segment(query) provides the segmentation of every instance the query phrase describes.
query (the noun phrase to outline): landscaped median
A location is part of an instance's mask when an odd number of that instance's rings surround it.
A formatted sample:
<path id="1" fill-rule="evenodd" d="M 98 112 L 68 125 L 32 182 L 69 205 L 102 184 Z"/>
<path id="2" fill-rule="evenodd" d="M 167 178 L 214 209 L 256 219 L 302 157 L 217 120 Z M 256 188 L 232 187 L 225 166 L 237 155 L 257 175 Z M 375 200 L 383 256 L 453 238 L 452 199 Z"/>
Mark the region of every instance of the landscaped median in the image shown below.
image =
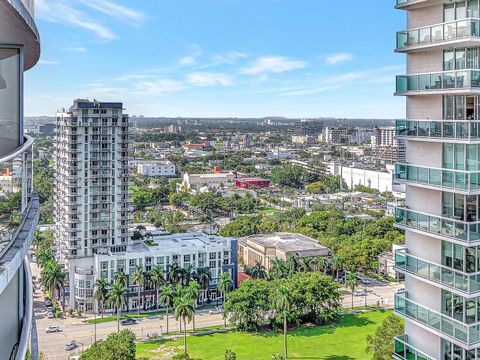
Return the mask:
<path id="1" fill-rule="evenodd" d="M 341 316 L 337 323 L 327 326 L 304 326 L 288 331 L 289 358 L 332 359 L 368 359 L 372 357 L 365 352 L 367 335 L 373 334 L 382 321 L 392 313 L 389 311 L 373 311 Z M 272 354 L 283 353 L 283 336 L 281 332 L 266 332 L 252 333 L 232 331 L 206 335 L 188 336 L 188 351 L 191 358 L 207 360 L 223 360 L 226 348 L 232 350 L 237 354 L 237 360 L 266 359 L 271 359 Z M 163 340 L 137 344 L 137 359 L 167 359 L 174 353 L 179 353 L 183 351 L 183 339 L 174 340 Z"/>

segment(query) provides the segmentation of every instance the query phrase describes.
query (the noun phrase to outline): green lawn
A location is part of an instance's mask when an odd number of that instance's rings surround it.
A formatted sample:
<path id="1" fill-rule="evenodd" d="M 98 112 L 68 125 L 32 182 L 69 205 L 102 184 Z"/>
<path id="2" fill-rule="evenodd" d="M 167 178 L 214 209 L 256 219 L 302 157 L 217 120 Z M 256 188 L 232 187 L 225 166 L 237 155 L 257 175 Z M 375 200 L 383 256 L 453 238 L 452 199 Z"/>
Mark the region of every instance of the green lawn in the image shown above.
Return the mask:
<path id="1" fill-rule="evenodd" d="M 278 212 L 278 210 L 270 207 L 267 205 L 260 205 L 257 207 L 257 211 L 261 213 L 269 214 Z"/>
<path id="2" fill-rule="evenodd" d="M 374 311 L 360 314 L 343 316 L 338 324 L 324 327 L 301 328 L 290 332 L 288 336 L 289 358 L 296 359 L 349 360 L 356 359 L 366 360 L 371 357 L 365 353 L 366 336 L 373 333 L 382 320 L 391 313 L 387 311 Z M 236 352 L 238 360 L 270 360 L 273 353 L 283 353 L 283 336 L 279 333 L 265 333 L 255 334 L 235 332 L 228 333 L 189 337 L 187 341 L 189 354 L 195 359 L 210 360 L 223 360 L 225 349 L 230 349 Z M 162 359 L 162 354 L 171 352 L 173 347 L 179 349 L 183 345 L 183 340 L 163 341 L 137 345 L 137 358 L 156 359 Z"/>

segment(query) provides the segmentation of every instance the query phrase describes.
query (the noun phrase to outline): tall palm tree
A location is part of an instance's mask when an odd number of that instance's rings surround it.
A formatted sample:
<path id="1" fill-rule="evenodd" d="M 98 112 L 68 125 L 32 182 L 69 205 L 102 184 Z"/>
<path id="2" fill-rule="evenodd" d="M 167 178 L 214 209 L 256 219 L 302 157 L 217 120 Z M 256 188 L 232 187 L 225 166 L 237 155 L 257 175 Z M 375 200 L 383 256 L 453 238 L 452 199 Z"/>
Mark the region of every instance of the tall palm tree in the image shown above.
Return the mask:
<path id="1" fill-rule="evenodd" d="M 159 289 L 160 285 L 162 285 L 166 283 L 164 270 L 163 266 L 157 265 L 148 273 L 150 281 L 154 286 L 156 293 L 156 309 L 158 312 L 159 306 Z"/>
<path id="2" fill-rule="evenodd" d="M 169 267 L 167 277 L 170 284 L 175 285 L 181 280 L 182 276 L 182 270 L 178 264 L 178 263 L 175 262 Z"/>
<path id="3" fill-rule="evenodd" d="M 316 258 L 315 256 L 314 262 L 315 266 L 314 266 L 316 271 L 322 272 L 325 273 L 326 268 L 327 270 L 328 259 L 322 256 L 317 256 Z"/>
<path id="4" fill-rule="evenodd" d="M 287 313 L 290 312 L 292 301 L 289 288 L 286 286 L 279 286 L 276 291 L 274 300 L 276 311 L 283 313 L 284 339 L 284 354 L 286 360 L 288 355 L 287 350 Z"/>
<path id="5" fill-rule="evenodd" d="M 167 286 L 162 286 L 161 289 L 159 301 L 166 309 L 166 315 L 167 335 L 169 332 L 169 308 L 173 306 L 174 304 L 174 291 L 172 286 L 170 285 L 165 285 Z"/>
<path id="6" fill-rule="evenodd" d="M 201 287 L 198 283 L 198 282 L 194 280 L 189 283 L 189 284 L 185 289 L 187 296 L 193 300 L 194 309 L 196 310 L 199 295 Z M 195 331 L 195 311 L 192 316 L 193 326 L 193 331 Z"/>
<path id="7" fill-rule="evenodd" d="M 332 268 L 335 272 L 336 276 L 335 278 L 337 282 L 339 278 L 339 273 L 343 268 L 344 266 L 343 261 L 340 257 L 336 256 L 335 255 L 332 259 Z"/>
<path id="8" fill-rule="evenodd" d="M 181 275 L 181 282 L 184 286 L 188 286 L 191 280 L 194 279 L 195 275 L 195 273 L 192 266 L 190 265 L 186 266 L 188 267 L 183 268 L 180 275 Z"/>
<path id="9" fill-rule="evenodd" d="M 298 254 L 289 253 L 287 256 L 286 264 L 287 272 L 288 276 L 290 277 L 294 275 L 297 272 L 298 268 Z"/>
<path id="10" fill-rule="evenodd" d="M 117 318 L 117 332 L 119 332 L 120 326 L 120 319 L 121 315 L 122 307 L 127 301 L 126 296 L 127 289 L 122 283 L 114 282 L 111 286 L 110 291 L 108 295 L 108 300 L 112 307 L 116 308 Z"/>
<path id="11" fill-rule="evenodd" d="M 212 278 L 211 272 L 209 267 L 202 267 L 197 269 L 197 280 L 200 285 L 202 290 L 206 293 L 208 298 L 208 292 Z M 204 301 L 204 297 L 202 295 L 202 306 Z"/>
<path id="12" fill-rule="evenodd" d="M 312 270 L 312 258 L 310 257 L 304 256 L 299 259 L 299 266 L 298 264 L 299 269 L 303 272 L 311 272 Z"/>
<path id="13" fill-rule="evenodd" d="M 94 295 L 94 297 L 97 302 L 100 306 L 101 310 L 101 316 L 103 319 L 104 315 L 104 306 L 108 298 L 108 296 L 109 288 L 108 290 L 109 285 L 106 279 L 101 278 L 96 280 L 94 287 L 96 288 Z"/>
<path id="14" fill-rule="evenodd" d="M 37 260 L 38 265 L 43 269 L 46 265 L 48 263 L 55 260 L 54 254 L 50 248 L 46 248 L 40 247 L 35 253 Z"/>
<path id="15" fill-rule="evenodd" d="M 145 276 L 144 269 L 142 264 L 138 264 L 137 263 L 135 273 L 131 274 L 132 278 L 132 282 L 136 284 L 138 297 L 137 296 L 138 301 L 137 306 L 137 314 L 140 315 L 141 292 L 141 288 L 145 283 Z"/>
<path id="16" fill-rule="evenodd" d="M 266 270 L 264 266 L 258 262 L 257 261 L 255 265 L 251 270 L 251 274 L 254 279 L 266 279 L 267 277 L 267 275 Z"/>
<path id="17" fill-rule="evenodd" d="M 65 282 L 67 274 L 63 269 L 61 265 L 57 261 L 53 260 L 47 263 L 41 272 L 42 279 L 45 286 L 49 288 L 52 296 L 54 296 L 57 290 L 57 295 L 56 297 L 58 301 L 60 299 L 60 295 L 63 289 Z M 64 306 L 62 300 L 62 309 Z"/>
<path id="18" fill-rule="evenodd" d="M 114 282 L 121 284 L 125 287 L 127 286 L 127 277 L 124 272 L 120 271 L 118 271 L 114 273 Z"/>
<path id="19" fill-rule="evenodd" d="M 357 281 L 357 278 L 355 273 L 353 272 L 348 272 L 345 277 L 345 285 L 349 287 L 351 290 L 351 304 L 352 310 L 354 307 L 354 292 Z"/>
<path id="20" fill-rule="evenodd" d="M 226 322 L 227 320 L 225 312 L 225 308 L 226 294 L 229 292 L 233 285 L 233 281 L 232 280 L 227 272 L 222 272 L 220 276 L 219 281 L 217 285 L 217 288 L 222 292 L 223 296 L 223 305 L 224 311 L 223 315 L 224 319 L 224 325 L 226 328 Z"/>
<path id="21" fill-rule="evenodd" d="M 287 270 L 285 261 L 282 260 L 278 258 L 274 258 L 273 261 L 272 265 L 269 271 L 269 274 L 271 278 L 278 279 L 285 278 L 287 275 Z"/>
<path id="22" fill-rule="evenodd" d="M 175 316 L 176 320 L 183 320 L 184 328 L 184 352 L 186 355 L 187 351 L 187 321 L 187 319 L 189 323 L 192 319 L 193 314 L 195 310 L 194 309 L 193 299 L 192 299 L 186 294 L 184 294 L 175 298 Z"/>

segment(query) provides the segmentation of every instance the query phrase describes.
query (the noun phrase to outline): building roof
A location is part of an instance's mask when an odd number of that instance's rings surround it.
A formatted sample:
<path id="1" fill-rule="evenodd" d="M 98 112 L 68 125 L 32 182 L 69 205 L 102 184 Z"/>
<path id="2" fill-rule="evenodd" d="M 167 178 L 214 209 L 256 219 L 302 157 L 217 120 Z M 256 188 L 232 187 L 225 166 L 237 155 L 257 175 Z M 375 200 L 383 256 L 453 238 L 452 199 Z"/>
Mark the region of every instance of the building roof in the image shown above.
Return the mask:
<path id="1" fill-rule="evenodd" d="M 286 252 L 298 252 L 308 256 L 310 251 L 327 250 L 329 249 L 322 245 L 316 240 L 301 234 L 295 233 L 277 232 L 279 233 L 267 234 L 253 235 L 245 237 L 239 239 L 239 243 L 244 243 L 247 241 L 252 241 L 265 247 L 281 249 Z"/>

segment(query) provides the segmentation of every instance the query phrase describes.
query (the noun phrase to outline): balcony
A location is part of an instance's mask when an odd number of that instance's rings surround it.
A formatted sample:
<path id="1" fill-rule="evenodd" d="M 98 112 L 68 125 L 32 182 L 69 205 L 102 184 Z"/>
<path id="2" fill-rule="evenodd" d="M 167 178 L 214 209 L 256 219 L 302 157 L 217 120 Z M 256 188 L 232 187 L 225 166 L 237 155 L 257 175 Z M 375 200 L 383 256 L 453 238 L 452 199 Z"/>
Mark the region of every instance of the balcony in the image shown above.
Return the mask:
<path id="1" fill-rule="evenodd" d="M 416 232 L 425 233 L 429 235 L 433 235 L 438 238 L 448 240 L 453 240 L 467 246 L 479 244 L 480 240 L 480 222 L 466 222 L 452 218 L 423 213 L 405 208 L 396 207 L 395 210 L 395 225 L 401 228 L 415 230 Z"/>
<path id="2" fill-rule="evenodd" d="M 400 360 L 436 360 L 429 356 L 407 343 L 407 335 L 403 335 L 394 338 L 394 351 L 393 355 L 395 359 Z"/>
<path id="3" fill-rule="evenodd" d="M 451 47 L 452 45 L 459 46 L 478 46 L 480 39 L 480 19 L 476 18 L 467 18 L 459 20 L 453 21 L 396 32 L 396 52 L 408 52 L 421 51 L 426 49 L 430 49 L 434 47 Z"/>
<path id="4" fill-rule="evenodd" d="M 411 185 L 427 188 L 443 190 L 448 190 L 463 194 L 471 195 L 480 194 L 480 171 L 469 171 L 424 167 L 405 164 L 396 164 L 396 169 L 395 178 L 399 181 Z"/>
<path id="5" fill-rule="evenodd" d="M 469 349 L 480 342 L 480 325 L 468 325 L 459 321 L 423 306 L 409 299 L 406 291 L 395 294 L 395 312 L 399 315 L 405 318 L 413 321 L 420 326 L 434 332 L 451 341 L 457 344 L 461 344 Z"/>
<path id="6" fill-rule="evenodd" d="M 474 92 L 480 93 L 480 70 L 461 70 L 459 71 L 449 71 L 408 75 L 401 75 L 396 77 L 396 91 L 395 95 L 406 95 L 404 96 L 417 95 L 454 94 L 462 94 Z"/>
<path id="7" fill-rule="evenodd" d="M 452 120 L 396 120 L 396 136 L 398 137 L 416 140 L 423 140 L 443 142 L 446 141 L 451 142 L 474 143 L 480 143 L 480 121 Z"/>
<path id="8" fill-rule="evenodd" d="M 474 293 L 476 297 L 480 291 L 480 275 L 474 274 L 469 274 L 441 265 L 418 258 L 407 253 L 405 249 L 395 251 L 395 269 L 401 273 L 410 274 L 419 279 L 425 281 L 439 285 L 443 288 L 449 290 L 459 293 L 464 296 L 468 296 L 473 297 Z"/>

